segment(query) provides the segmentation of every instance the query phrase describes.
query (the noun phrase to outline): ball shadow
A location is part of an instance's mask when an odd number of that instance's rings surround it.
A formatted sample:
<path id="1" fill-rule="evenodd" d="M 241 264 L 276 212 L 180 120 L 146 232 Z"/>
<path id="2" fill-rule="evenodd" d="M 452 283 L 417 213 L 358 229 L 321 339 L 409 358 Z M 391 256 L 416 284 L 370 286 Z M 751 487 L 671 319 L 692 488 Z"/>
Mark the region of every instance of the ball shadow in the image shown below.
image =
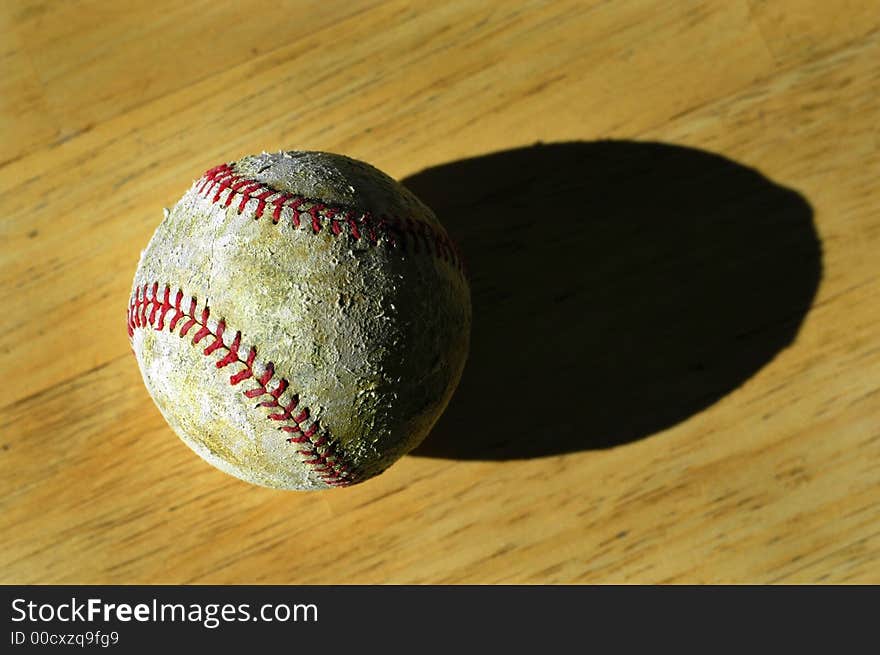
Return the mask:
<path id="1" fill-rule="evenodd" d="M 756 171 L 712 153 L 663 143 L 605 141 L 556 143 L 505 151 L 433 167 L 402 181 L 436 211 L 464 253 L 471 285 L 474 316 L 470 356 L 460 386 L 436 427 L 413 455 L 459 459 L 519 459 L 622 445 L 653 434 L 687 419 L 737 388 L 792 343 L 822 279 L 821 248 L 808 202 L 797 192 L 775 184 Z"/>

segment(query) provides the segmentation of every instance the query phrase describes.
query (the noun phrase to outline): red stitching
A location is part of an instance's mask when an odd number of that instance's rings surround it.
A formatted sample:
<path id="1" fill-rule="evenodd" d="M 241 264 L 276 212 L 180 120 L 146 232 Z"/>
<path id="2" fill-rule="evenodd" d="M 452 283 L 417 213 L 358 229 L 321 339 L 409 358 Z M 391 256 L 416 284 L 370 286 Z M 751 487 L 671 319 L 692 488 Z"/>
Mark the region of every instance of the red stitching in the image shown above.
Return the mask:
<path id="1" fill-rule="evenodd" d="M 209 337 L 214 339 L 202 351 L 206 356 L 222 350 L 225 355 L 214 363 L 218 369 L 234 364 L 240 364 L 244 367 L 228 379 L 232 387 L 251 378 L 260 386 L 242 391 L 247 398 L 269 397 L 255 407 L 279 408 L 283 411 L 267 415 L 267 420 L 284 423 L 275 429 L 289 435 L 286 442 L 303 447 L 297 451 L 322 481 L 331 486 L 348 486 L 358 481 L 361 476 L 360 472 L 346 461 L 337 443 L 325 429 L 319 434 L 319 421 L 310 421 L 310 410 L 303 406 L 295 417 L 292 412 L 298 407 L 299 397 L 295 393 L 284 407 L 278 401 L 289 386 L 288 379 L 277 376 L 273 362 L 267 363 L 259 375 L 255 369 L 256 348 L 251 346 L 245 359 L 240 354 L 242 335 L 238 330 L 229 345 L 223 339 L 228 329 L 225 320 L 220 320 L 213 331 L 209 326 L 210 308 L 206 306 L 197 314 L 197 299 L 191 298 L 188 311 L 181 310 L 181 305 L 184 295 L 182 289 L 176 292 L 174 304 L 171 304 L 171 288 L 166 285 L 160 298 L 158 282 L 137 287 L 127 310 L 127 326 L 129 337 L 133 336 L 135 329 L 149 326 L 159 331 L 164 329 L 164 317 L 173 308 L 175 312 L 167 327 L 172 334 L 181 320 L 186 319 L 178 334 L 182 338 L 194 327 L 199 327 L 191 340 L 194 345 Z"/>
<path id="2" fill-rule="evenodd" d="M 326 204 L 314 199 L 278 190 L 266 184 L 236 174 L 230 163 L 210 168 L 196 184 L 196 193 L 216 204 L 226 194 L 221 206 L 229 207 L 238 199 L 237 212 L 242 215 L 249 200 L 256 200 L 254 220 L 262 218 L 267 205 L 272 206 L 271 219 L 274 224 L 279 224 L 284 208 L 290 209 L 292 226 L 297 229 L 304 225 L 317 235 L 327 226 L 335 237 L 345 233 L 357 242 L 364 237 L 371 246 L 378 246 L 382 238 L 391 248 L 410 249 L 414 253 L 425 252 L 448 263 L 464 273 L 463 259 L 458 249 L 445 232 L 427 223 L 410 219 L 401 219 L 394 217 L 375 217 L 369 212 L 356 212 L 340 206 Z"/>

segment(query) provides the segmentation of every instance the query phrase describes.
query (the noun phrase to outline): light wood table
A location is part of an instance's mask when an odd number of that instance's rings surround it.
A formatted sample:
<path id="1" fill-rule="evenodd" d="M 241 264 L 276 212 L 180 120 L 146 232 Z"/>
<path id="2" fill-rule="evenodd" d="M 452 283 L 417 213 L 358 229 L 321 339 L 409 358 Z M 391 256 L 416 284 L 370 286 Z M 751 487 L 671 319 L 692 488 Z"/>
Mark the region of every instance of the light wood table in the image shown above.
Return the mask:
<path id="1" fill-rule="evenodd" d="M 0 226 L 0 365 L 5 388 L 0 404 L 0 583 L 239 583 L 880 582 L 880 12 L 876 1 L 386 2 L 49 2 L 25 0 L 0 4 Z M 467 256 L 475 311 L 471 362 L 448 411 L 423 446 L 371 482 L 319 493 L 280 492 L 249 486 L 210 468 L 174 436 L 149 398 L 128 345 L 124 317 L 137 258 L 163 213 L 205 169 L 250 153 L 285 148 L 330 150 L 366 160 L 410 185 L 437 210 Z"/>

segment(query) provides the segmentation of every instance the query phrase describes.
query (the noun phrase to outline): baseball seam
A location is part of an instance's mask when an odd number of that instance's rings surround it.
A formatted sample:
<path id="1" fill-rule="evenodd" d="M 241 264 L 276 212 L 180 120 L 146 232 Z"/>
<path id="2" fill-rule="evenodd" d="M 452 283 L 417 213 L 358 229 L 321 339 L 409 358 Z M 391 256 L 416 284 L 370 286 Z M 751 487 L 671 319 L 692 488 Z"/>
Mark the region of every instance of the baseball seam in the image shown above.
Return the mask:
<path id="1" fill-rule="evenodd" d="M 127 312 L 128 336 L 132 338 L 136 328 L 152 327 L 159 332 L 165 329 L 167 316 L 173 309 L 173 315 L 167 323 L 168 331 L 183 338 L 195 328 L 191 344 L 196 345 L 207 338 L 214 338 L 202 351 L 205 357 L 219 351 L 226 354 L 215 362 L 217 369 L 232 365 L 241 365 L 240 370 L 229 378 L 230 385 L 235 386 L 247 380 L 253 380 L 258 386 L 243 391 L 245 398 L 262 400 L 254 408 L 267 408 L 275 411 L 267 415 L 268 420 L 280 423 L 277 429 L 286 434 L 288 443 L 300 446 L 297 452 L 322 481 L 329 486 L 349 486 L 360 479 L 360 472 L 346 460 L 340 447 L 327 430 L 322 430 L 318 420 L 311 420 L 309 407 L 300 406 L 299 395 L 291 391 L 288 379 L 278 376 L 271 361 L 264 364 L 257 361 L 257 347 L 243 345 L 241 331 L 236 331 L 232 340 L 228 340 L 229 331 L 223 318 L 215 323 L 210 317 L 211 308 L 206 305 L 199 311 L 196 297 L 190 297 L 188 309 L 183 306 L 185 295 L 179 288 L 173 298 L 170 286 L 166 285 L 160 299 L 158 281 L 137 286 Z"/>
<path id="2" fill-rule="evenodd" d="M 262 182 L 236 174 L 231 164 L 225 163 L 208 170 L 195 184 L 196 193 L 211 202 L 228 208 L 237 200 L 237 214 L 242 214 L 250 202 L 253 206 L 254 220 L 259 220 L 271 206 L 271 221 L 277 225 L 284 219 L 296 229 L 305 229 L 317 234 L 326 228 L 336 237 L 346 232 L 354 241 L 366 240 L 371 246 L 378 246 L 382 241 L 391 247 L 418 253 L 423 251 L 463 272 L 463 260 L 455 244 L 444 231 L 424 222 L 408 218 L 404 219 L 385 215 L 375 216 L 371 213 L 347 208 L 288 192 L 280 191 Z"/>

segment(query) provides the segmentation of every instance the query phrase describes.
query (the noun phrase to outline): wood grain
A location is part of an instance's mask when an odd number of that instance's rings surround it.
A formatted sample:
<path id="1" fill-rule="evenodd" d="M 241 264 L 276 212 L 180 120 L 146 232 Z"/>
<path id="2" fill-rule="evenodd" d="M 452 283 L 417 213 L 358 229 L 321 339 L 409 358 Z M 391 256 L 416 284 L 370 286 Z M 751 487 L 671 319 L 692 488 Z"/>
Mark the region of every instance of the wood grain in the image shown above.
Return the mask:
<path id="1" fill-rule="evenodd" d="M 875 1 L 660 1 L 483 3 L 457 2 L 46 3 L 28 0 L 0 6 L 0 238 L 0 366 L 7 384 L 0 405 L 0 582 L 14 583 L 880 582 L 880 194 L 876 182 L 880 161 L 880 18 Z M 426 445 L 368 484 L 316 494 L 281 493 L 245 485 L 203 464 L 168 429 L 143 387 L 123 329 L 124 314 L 136 261 L 162 214 L 205 169 L 244 154 L 281 148 L 329 149 L 369 161 L 450 207 L 446 220 L 472 261 L 478 346 L 459 393 Z M 709 353 L 692 368 L 688 352 L 667 347 L 679 327 L 706 326 L 688 338 Z M 735 300 L 750 311 L 727 314 L 729 291 L 709 285 L 738 266 Z M 641 323 L 639 307 L 663 311 L 699 297 L 701 301 L 652 324 Z M 676 247 L 675 230 L 694 228 L 701 198 L 712 199 L 703 223 Z M 688 214 L 677 215 L 658 200 L 660 179 Z M 479 176 L 444 193 L 442 182 L 465 172 Z M 621 434 L 612 444 L 590 441 L 597 427 Z M 568 343 L 592 334 L 569 354 L 551 341 L 560 332 Z M 540 395 L 542 380 L 567 397 L 566 405 Z M 516 432 L 515 412 L 532 422 L 529 442 Z M 540 363 L 509 380 L 515 358 Z M 671 161 L 652 143 L 682 146 Z M 538 142 L 571 144 L 568 150 L 530 148 Z M 524 396 L 502 401 L 507 388 L 520 388 Z M 748 301 L 786 288 L 769 303 Z M 582 244 L 591 257 L 568 261 Z M 517 230 L 505 241 L 505 216 Z M 663 294 L 663 280 L 684 280 Z"/>

